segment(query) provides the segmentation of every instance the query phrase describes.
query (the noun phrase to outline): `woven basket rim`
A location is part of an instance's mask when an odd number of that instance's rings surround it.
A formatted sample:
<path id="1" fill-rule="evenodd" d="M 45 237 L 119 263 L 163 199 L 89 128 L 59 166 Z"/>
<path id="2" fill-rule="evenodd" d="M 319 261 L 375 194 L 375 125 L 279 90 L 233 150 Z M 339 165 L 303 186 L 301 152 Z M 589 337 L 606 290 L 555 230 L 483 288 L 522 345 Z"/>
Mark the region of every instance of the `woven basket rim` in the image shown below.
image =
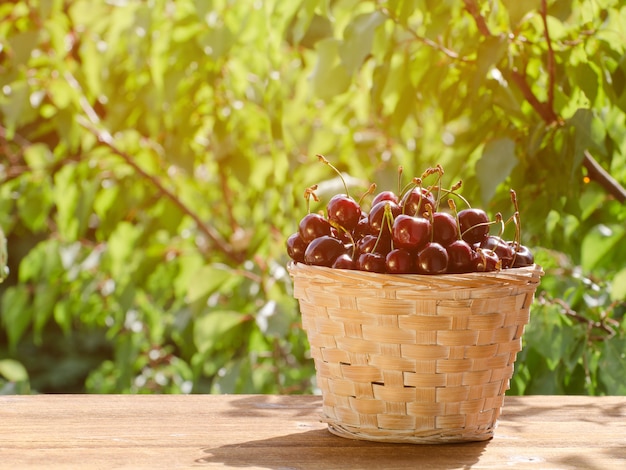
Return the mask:
<path id="1" fill-rule="evenodd" d="M 516 268 L 510 268 L 488 272 L 476 272 L 457 274 L 439 274 L 435 275 L 415 274 L 399 274 L 377 273 L 355 270 L 342 269 L 311 265 L 290 261 L 286 267 L 292 277 L 302 276 L 330 282 L 348 282 L 369 283 L 379 285 L 407 285 L 424 288 L 446 286 L 467 286 L 509 283 L 538 284 L 544 272 L 541 266 L 537 264 Z"/>

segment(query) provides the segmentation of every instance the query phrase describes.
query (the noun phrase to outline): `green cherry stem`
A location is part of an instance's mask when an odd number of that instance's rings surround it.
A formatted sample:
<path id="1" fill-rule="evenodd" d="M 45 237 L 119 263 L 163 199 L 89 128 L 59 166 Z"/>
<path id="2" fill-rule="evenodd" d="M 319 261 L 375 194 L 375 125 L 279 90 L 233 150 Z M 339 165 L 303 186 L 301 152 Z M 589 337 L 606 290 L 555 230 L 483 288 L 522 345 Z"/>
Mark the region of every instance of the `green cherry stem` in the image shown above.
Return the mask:
<path id="1" fill-rule="evenodd" d="M 337 174 L 341 180 L 344 186 L 346 193 L 346 194 L 349 198 L 349 192 L 347 184 L 343 176 L 339 170 L 322 155 L 320 154 L 316 154 L 316 155 L 321 162 L 327 165 L 333 169 Z"/>

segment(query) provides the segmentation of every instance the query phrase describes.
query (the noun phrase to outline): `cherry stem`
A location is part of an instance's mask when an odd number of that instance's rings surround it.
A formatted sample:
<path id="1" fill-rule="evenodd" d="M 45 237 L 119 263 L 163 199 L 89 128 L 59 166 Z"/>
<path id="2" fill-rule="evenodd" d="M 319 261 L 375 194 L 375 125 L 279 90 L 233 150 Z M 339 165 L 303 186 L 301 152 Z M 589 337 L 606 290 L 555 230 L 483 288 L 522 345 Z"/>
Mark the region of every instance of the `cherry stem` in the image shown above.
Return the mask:
<path id="1" fill-rule="evenodd" d="M 433 208 L 431 204 L 430 203 L 426 203 L 425 205 L 426 213 L 430 222 L 431 226 L 430 241 L 432 243 L 434 239 L 434 219 Z"/>
<path id="2" fill-rule="evenodd" d="M 516 192 L 511 188 L 510 193 L 511 199 L 515 210 L 514 217 L 515 224 L 516 228 L 515 237 L 516 246 L 518 247 L 521 243 L 521 223 L 519 207 L 517 199 Z M 516 252 L 517 250 L 518 248 L 516 248 Z"/>
<path id="3" fill-rule="evenodd" d="M 459 240 L 462 240 L 461 233 L 460 223 L 459 221 L 457 209 L 456 204 L 452 198 L 448 199 L 448 204 L 449 208 L 453 211 L 455 218 L 457 230 L 457 236 Z"/>
<path id="4" fill-rule="evenodd" d="M 402 189 L 402 182 L 403 168 L 404 167 L 400 166 L 398 168 L 398 174 L 397 189 L 400 193 Z"/>
<path id="5" fill-rule="evenodd" d="M 318 186 L 317 184 L 314 185 L 309 187 L 305 189 L 304 193 L 304 197 L 306 201 L 306 205 L 307 213 L 310 213 L 310 200 L 312 197 L 314 201 L 319 202 L 319 199 L 315 192 L 317 190 Z"/>
<path id="6" fill-rule="evenodd" d="M 316 154 L 316 155 L 321 162 L 329 166 L 330 167 L 337 173 L 343 184 L 346 192 L 346 194 L 349 198 L 349 192 L 347 184 L 344 178 L 339 170 L 332 164 L 322 155 L 320 154 Z"/>
<path id="7" fill-rule="evenodd" d="M 351 242 L 352 246 L 352 258 L 353 260 L 356 254 L 356 244 L 353 236 L 349 230 L 348 230 L 340 224 L 333 220 L 328 219 L 328 221 L 331 226 L 340 231 L 346 234 L 349 238 Z"/>
<path id="8" fill-rule="evenodd" d="M 358 205 L 361 206 L 363 201 L 366 196 L 373 194 L 377 186 L 376 183 L 372 183 L 369 187 L 367 191 L 359 198 Z"/>
<path id="9" fill-rule="evenodd" d="M 393 220 L 393 214 L 391 209 L 391 205 L 388 201 L 385 205 L 382 219 L 381 224 L 381 228 L 378 234 L 377 240 L 372 250 L 375 252 L 382 237 L 382 234 L 385 224 L 391 235 L 392 230 Z M 393 238 L 391 242 L 393 250 Z"/>
<path id="10" fill-rule="evenodd" d="M 467 199 L 460 194 L 456 192 L 461 186 L 462 182 L 460 180 L 459 182 L 449 189 L 443 188 L 438 188 L 446 194 L 448 195 L 452 195 L 458 198 L 469 208 L 471 208 L 471 205 Z"/>

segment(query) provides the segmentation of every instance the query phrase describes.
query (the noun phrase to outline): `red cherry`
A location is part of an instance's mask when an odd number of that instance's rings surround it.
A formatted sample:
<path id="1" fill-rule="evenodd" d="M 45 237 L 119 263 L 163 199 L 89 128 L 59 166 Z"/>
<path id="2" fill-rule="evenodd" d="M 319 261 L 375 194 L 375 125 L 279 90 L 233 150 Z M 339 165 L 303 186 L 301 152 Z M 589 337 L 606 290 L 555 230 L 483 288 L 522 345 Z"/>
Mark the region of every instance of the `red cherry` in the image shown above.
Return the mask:
<path id="1" fill-rule="evenodd" d="M 302 218 L 299 224 L 298 231 L 302 239 L 307 243 L 309 243 L 320 236 L 331 235 L 331 230 L 332 228 L 329 222 L 321 215 L 317 213 L 309 213 Z"/>
<path id="2" fill-rule="evenodd" d="M 514 248 L 514 256 L 513 260 L 512 267 L 520 267 L 529 266 L 534 264 L 534 256 L 530 249 L 522 244 L 518 245 L 513 242 L 509 242 L 509 245 Z"/>
<path id="3" fill-rule="evenodd" d="M 384 215 L 386 206 L 389 206 L 393 219 L 394 219 L 401 213 L 401 209 L 399 205 L 391 201 L 382 201 L 371 207 L 368 217 L 371 233 L 378 234 L 382 228 L 387 226 Z M 389 223 L 393 223 L 392 219 Z"/>
<path id="4" fill-rule="evenodd" d="M 499 237 L 492 235 L 486 238 L 480 245 L 481 248 L 493 251 L 498 257 L 501 261 L 502 265 L 502 268 L 506 268 L 510 267 L 513 260 L 514 251 L 513 247 Z"/>
<path id="5" fill-rule="evenodd" d="M 463 240 L 456 240 L 447 246 L 446 250 L 448 254 L 448 263 L 447 272 L 452 273 L 466 273 L 474 271 L 474 261 L 475 253 L 470 245 Z"/>
<path id="6" fill-rule="evenodd" d="M 355 263 L 351 256 L 347 253 L 343 253 L 336 258 L 331 267 L 335 269 L 348 269 L 352 270 L 355 269 Z"/>
<path id="7" fill-rule="evenodd" d="M 331 236 L 323 236 L 315 239 L 307 246 L 304 257 L 304 263 L 311 265 L 330 267 L 339 256 L 347 252 L 347 249 L 341 241 Z"/>
<path id="8" fill-rule="evenodd" d="M 396 247 L 416 251 L 425 245 L 431 239 L 431 222 L 427 219 L 404 214 L 400 214 L 395 219 L 392 228 L 392 239 Z"/>
<path id="9" fill-rule="evenodd" d="M 458 217 L 461 234 L 464 240 L 471 244 L 480 243 L 488 236 L 490 226 L 486 225 L 489 221 L 487 214 L 482 209 L 469 208 L 458 212 Z"/>
<path id="10" fill-rule="evenodd" d="M 501 263 L 497 255 L 494 251 L 486 249 L 479 248 L 476 252 L 476 256 L 474 260 L 474 271 L 479 272 L 486 272 L 495 271 L 500 269 Z"/>
<path id="11" fill-rule="evenodd" d="M 457 223 L 455 217 L 446 212 L 435 212 L 433 215 L 432 225 L 433 235 L 433 241 L 440 243 L 442 246 L 446 247 L 451 243 L 458 239 L 458 232 Z"/>
<path id="12" fill-rule="evenodd" d="M 373 198 L 371 205 L 372 207 L 378 203 L 382 201 L 389 201 L 393 202 L 396 204 L 400 203 L 399 202 L 399 198 L 398 197 L 394 192 L 390 191 L 383 191 L 379 193 Z"/>
<path id="13" fill-rule="evenodd" d="M 294 233 L 288 237 L 286 242 L 287 248 L 287 252 L 290 258 L 298 262 L 304 263 L 304 254 L 307 247 L 307 243 L 300 237 L 299 233 Z"/>
<path id="14" fill-rule="evenodd" d="M 386 264 L 387 272 L 396 274 L 405 273 L 412 273 L 416 271 L 413 254 L 407 250 L 401 248 L 397 248 L 390 251 L 386 256 Z"/>
<path id="15" fill-rule="evenodd" d="M 415 187 L 404 196 L 400 204 L 403 213 L 407 215 L 421 217 L 426 211 L 426 204 L 430 204 L 434 211 L 436 203 L 434 196 L 431 192 L 423 188 Z"/>
<path id="16" fill-rule="evenodd" d="M 368 253 L 363 253 L 359 255 L 356 265 L 357 269 L 364 271 L 382 273 L 386 272 L 386 262 L 385 257 L 383 254 L 375 252 Z"/>
<path id="17" fill-rule="evenodd" d="M 418 252 L 416 260 L 417 267 L 417 271 L 422 274 L 441 274 L 446 273 L 448 261 L 448 255 L 446 249 L 438 243 L 434 242 L 429 242 Z"/>
<path id="18" fill-rule="evenodd" d="M 326 206 L 328 219 L 351 231 L 355 228 L 361 216 L 361 209 L 359 205 L 356 201 L 345 194 L 339 194 L 332 197 Z"/>

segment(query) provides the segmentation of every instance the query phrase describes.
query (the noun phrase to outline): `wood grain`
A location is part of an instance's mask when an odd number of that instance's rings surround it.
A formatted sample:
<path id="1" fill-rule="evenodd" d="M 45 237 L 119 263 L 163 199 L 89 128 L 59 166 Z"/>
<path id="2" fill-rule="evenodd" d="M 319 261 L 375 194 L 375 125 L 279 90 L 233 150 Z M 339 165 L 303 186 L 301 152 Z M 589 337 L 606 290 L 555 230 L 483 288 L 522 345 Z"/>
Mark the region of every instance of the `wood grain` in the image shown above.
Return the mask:
<path id="1" fill-rule="evenodd" d="M 316 396 L 232 395 L 40 395 L 36 396 L 0 396 L 0 469 L 55 468 L 150 469 L 203 468 L 297 469 L 469 469 L 626 469 L 626 397 L 531 396 L 527 397 L 507 397 L 494 439 L 486 442 L 438 445 L 390 444 L 351 440 L 332 435 L 320 420 L 321 398 Z"/>

